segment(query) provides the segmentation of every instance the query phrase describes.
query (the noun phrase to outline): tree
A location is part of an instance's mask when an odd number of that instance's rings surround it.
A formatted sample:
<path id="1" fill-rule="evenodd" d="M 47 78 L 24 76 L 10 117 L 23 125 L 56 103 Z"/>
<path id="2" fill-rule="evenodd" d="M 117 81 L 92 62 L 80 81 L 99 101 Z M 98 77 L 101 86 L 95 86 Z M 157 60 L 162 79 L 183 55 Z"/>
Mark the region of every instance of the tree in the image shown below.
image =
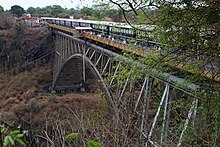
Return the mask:
<path id="1" fill-rule="evenodd" d="M 45 7 L 41 9 L 38 8 L 40 7 L 37 8 L 39 15 L 43 16 L 41 15 L 50 15 L 51 9 L 52 8 L 48 9 Z"/>
<path id="2" fill-rule="evenodd" d="M 4 8 L 0 5 L 0 13 L 3 12 L 4 12 Z"/>
<path id="3" fill-rule="evenodd" d="M 57 5 L 53 5 L 51 8 L 51 15 L 56 16 L 57 16 L 62 13 L 63 13 L 64 10 L 61 6 Z"/>
<path id="4" fill-rule="evenodd" d="M 103 19 L 102 16 L 102 15 L 101 11 L 97 9 L 93 9 L 92 14 L 93 17 L 97 19 Z"/>
<path id="5" fill-rule="evenodd" d="M 65 8 L 63 11 L 63 13 L 67 15 L 68 13 L 69 15 L 71 11 L 70 10 L 70 9 Z"/>
<path id="6" fill-rule="evenodd" d="M 118 22 L 122 21 L 123 15 L 121 12 L 123 12 L 119 9 L 109 9 L 111 8 L 105 10 L 103 15 L 106 17 L 110 17 L 111 18 L 115 21 L 120 21 Z"/>
<path id="7" fill-rule="evenodd" d="M 74 14 L 78 12 L 74 9 L 74 8 L 70 8 L 69 10 L 69 14 Z"/>
<path id="8" fill-rule="evenodd" d="M 169 53 L 171 51 L 180 53 L 187 57 L 198 58 L 211 57 L 208 55 L 212 54 L 212 58 L 213 57 L 217 58 L 220 47 L 218 43 L 220 40 L 219 34 L 220 30 L 220 14 L 219 16 L 220 8 L 220 2 L 215 0 L 214 1 L 206 0 L 200 0 L 196 1 L 188 0 L 181 0 L 177 1 L 163 0 L 152 1 L 146 0 L 142 1 L 114 0 L 109 0 L 118 6 L 122 10 L 125 17 L 127 13 L 132 12 L 137 16 L 140 24 L 153 24 L 157 26 L 154 36 L 154 40 L 167 45 L 169 45 L 165 47 Z M 212 59 L 208 59 L 209 61 Z"/>
<path id="9" fill-rule="evenodd" d="M 0 13 L 0 30 L 3 29 L 7 29 L 12 28 L 13 24 L 14 26 L 15 21 L 11 15 L 11 14 L 7 12 L 4 12 Z"/>
<path id="10" fill-rule="evenodd" d="M 37 14 L 37 12 L 36 8 L 32 7 L 29 7 L 26 11 L 28 14 L 35 15 Z"/>
<path id="11" fill-rule="evenodd" d="M 51 6 L 47 6 L 42 8 L 38 7 L 36 8 L 36 12 L 38 15 L 39 16 L 50 16 L 51 10 Z"/>
<path id="12" fill-rule="evenodd" d="M 12 6 L 10 10 L 9 9 L 10 13 L 15 14 L 19 17 L 23 15 L 25 12 L 25 11 L 21 6 L 15 5 L 13 6 Z"/>
<path id="13" fill-rule="evenodd" d="M 93 9 L 88 7 L 82 7 L 84 8 L 80 9 L 80 13 L 85 14 L 83 15 L 91 16 L 92 14 Z"/>
<path id="14" fill-rule="evenodd" d="M 188 145 L 203 146 L 211 146 L 219 144 L 219 132 L 220 128 L 219 121 L 219 108 L 220 104 L 219 99 L 219 90 L 220 84 L 218 83 L 220 78 L 220 57 L 219 59 L 220 51 L 220 0 L 214 0 L 168 0 L 109 0 L 114 4 L 118 6 L 123 12 L 123 14 L 127 21 L 132 26 L 137 29 L 127 18 L 127 14 L 132 13 L 138 18 L 138 23 L 144 26 L 151 24 L 156 27 L 151 35 L 153 40 L 159 43 L 163 50 L 159 52 L 153 62 L 146 62 L 152 59 L 147 56 L 147 57 L 143 62 L 150 64 L 152 68 L 159 68 L 160 67 L 167 68 L 171 66 L 176 68 L 170 72 L 183 76 L 186 75 L 177 72 L 182 71 L 190 72 L 194 74 L 187 75 L 191 82 L 197 82 L 201 90 L 199 94 L 195 95 L 200 97 L 197 120 L 192 127 L 192 131 L 185 135 Z M 205 65 L 209 65 L 216 70 L 214 71 L 208 71 L 209 75 L 205 75 L 207 71 L 205 69 Z M 212 80 L 203 79 L 203 75 L 204 75 Z M 218 82 L 215 82 L 217 78 Z"/>
<path id="15" fill-rule="evenodd" d="M 47 6 L 44 8 L 42 9 L 45 9 L 46 13 L 51 13 L 52 10 L 52 6 Z"/>

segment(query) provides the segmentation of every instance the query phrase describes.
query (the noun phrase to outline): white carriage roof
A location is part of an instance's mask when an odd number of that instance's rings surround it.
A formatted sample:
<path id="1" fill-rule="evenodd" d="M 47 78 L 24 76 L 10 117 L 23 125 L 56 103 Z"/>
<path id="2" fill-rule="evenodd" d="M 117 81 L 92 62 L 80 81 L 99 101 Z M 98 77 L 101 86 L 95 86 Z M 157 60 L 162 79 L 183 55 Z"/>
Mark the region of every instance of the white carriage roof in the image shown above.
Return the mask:
<path id="1" fill-rule="evenodd" d="M 76 30 L 92 30 L 92 28 L 90 27 L 75 27 Z"/>
<path id="2" fill-rule="evenodd" d="M 132 29 L 134 27 L 148 31 L 153 31 L 151 30 L 155 29 L 156 26 L 154 25 L 134 25 L 133 27 L 131 26 L 127 23 L 112 22 L 110 21 L 97 21 L 91 20 L 75 19 L 59 18 L 45 17 L 41 17 L 41 19 L 48 20 L 56 20 L 67 21 L 78 22 L 92 24 L 102 25 L 111 26 L 115 26 L 123 28 Z"/>

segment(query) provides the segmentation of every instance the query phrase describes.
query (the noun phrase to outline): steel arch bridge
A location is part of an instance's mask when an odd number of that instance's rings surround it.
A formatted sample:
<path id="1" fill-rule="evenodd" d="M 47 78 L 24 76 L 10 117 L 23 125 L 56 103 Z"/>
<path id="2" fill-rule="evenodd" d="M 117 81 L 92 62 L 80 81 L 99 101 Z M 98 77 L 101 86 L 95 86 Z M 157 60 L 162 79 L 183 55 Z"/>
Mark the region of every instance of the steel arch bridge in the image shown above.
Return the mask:
<path id="1" fill-rule="evenodd" d="M 180 146 L 183 141 L 183 136 L 187 129 L 189 123 L 193 124 L 193 121 L 196 116 L 196 111 L 198 103 L 198 98 L 186 90 L 176 87 L 174 83 L 183 84 L 184 80 L 168 74 L 160 74 L 163 80 L 157 77 L 153 76 L 146 72 L 144 76 L 140 77 L 135 81 L 131 81 L 133 75 L 126 77 L 123 83 L 119 85 L 116 75 L 118 75 L 123 67 L 124 63 L 127 59 L 123 56 L 99 46 L 60 31 L 54 31 L 56 37 L 55 46 L 55 60 L 54 65 L 52 89 L 55 89 L 58 80 L 63 68 L 73 60 L 78 60 L 76 61 L 81 63 L 75 66 L 76 70 L 72 74 L 79 76 L 75 79 L 82 83 L 86 83 L 86 69 L 88 66 L 102 84 L 108 96 L 114 111 L 119 111 L 119 109 L 127 113 L 132 112 L 137 119 L 136 123 L 138 124 L 139 140 L 140 146 L 146 146 L 150 144 L 154 146 L 163 146 L 171 143 L 174 146 Z M 189 107 L 185 107 L 184 114 L 181 114 L 181 121 L 178 124 L 175 117 L 179 115 L 176 108 L 172 107 L 180 102 L 183 98 L 186 103 L 190 103 Z M 192 84 L 187 84 L 185 89 L 196 90 L 196 85 Z M 127 95 L 131 92 L 133 96 L 125 99 L 123 95 Z M 130 67 L 136 61 L 129 61 Z M 116 116 L 121 119 L 119 115 Z M 121 60 L 116 60 L 117 58 Z"/>

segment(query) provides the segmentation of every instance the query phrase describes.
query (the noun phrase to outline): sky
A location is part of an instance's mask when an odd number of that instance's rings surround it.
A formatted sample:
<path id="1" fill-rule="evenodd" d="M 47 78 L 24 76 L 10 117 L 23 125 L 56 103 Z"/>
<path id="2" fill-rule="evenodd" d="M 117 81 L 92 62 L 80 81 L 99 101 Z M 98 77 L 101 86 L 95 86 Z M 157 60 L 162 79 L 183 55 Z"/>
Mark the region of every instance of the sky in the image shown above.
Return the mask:
<path id="1" fill-rule="evenodd" d="M 93 5 L 93 0 L 0 0 L 0 5 L 4 7 L 4 10 L 10 10 L 11 6 L 16 5 L 18 5 L 22 7 L 26 10 L 27 8 L 31 6 L 36 8 L 37 7 L 41 7 L 41 8 L 46 6 L 53 5 L 59 5 L 64 8 L 73 8 L 80 7 L 80 8 L 84 6 L 89 6 Z"/>

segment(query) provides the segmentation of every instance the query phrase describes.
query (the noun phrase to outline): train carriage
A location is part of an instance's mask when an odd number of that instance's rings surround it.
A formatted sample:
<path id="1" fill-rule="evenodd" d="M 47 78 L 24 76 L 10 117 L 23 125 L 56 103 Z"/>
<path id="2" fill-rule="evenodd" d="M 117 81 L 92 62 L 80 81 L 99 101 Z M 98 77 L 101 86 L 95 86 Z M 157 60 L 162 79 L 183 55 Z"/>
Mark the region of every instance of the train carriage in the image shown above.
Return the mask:
<path id="1" fill-rule="evenodd" d="M 104 21 L 85 20 L 79 19 L 70 19 L 58 18 L 42 17 L 41 20 L 43 20 L 53 24 L 65 26 L 72 28 L 80 26 L 81 27 L 90 27 L 96 32 L 97 32 L 110 35 L 119 35 L 127 37 L 136 38 L 148 38 L 148 33 L 152 31 L 155 27 L 156 26 L 149 26 L 147 30 L 145 29 L 138 29 L 138 30 L 125 23 L 112 22 Z M 139 27 L 138 25 L 137 29 Z"/>

